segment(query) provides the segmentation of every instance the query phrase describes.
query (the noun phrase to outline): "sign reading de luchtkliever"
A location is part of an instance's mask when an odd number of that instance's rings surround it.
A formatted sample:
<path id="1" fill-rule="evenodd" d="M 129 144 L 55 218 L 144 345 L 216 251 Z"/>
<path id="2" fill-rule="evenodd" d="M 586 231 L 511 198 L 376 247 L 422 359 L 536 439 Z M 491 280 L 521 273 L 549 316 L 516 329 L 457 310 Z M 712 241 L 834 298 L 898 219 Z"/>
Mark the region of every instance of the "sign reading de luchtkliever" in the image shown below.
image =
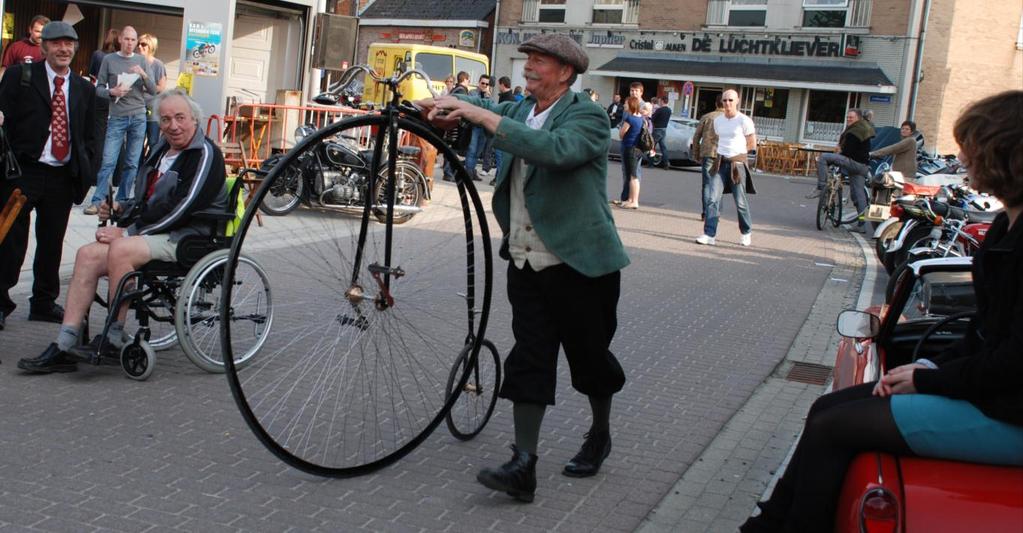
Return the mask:
<path id="1" fill-rule="evenodd" d="M 741 34 L 681 33 L 677 35 L 663 35 L 670 38 L 647 37 L 633 33 L 636 38 L 630 38 L 625 32 L 589 31 L 584 34 L 577 32 L 566 33 L 581 44 L 593 48 L 624 48 L 639 50 L 693 54 L 716 54 L 815 57 L 841 57 L 851 55 L 844 53 L 841 35 L 764 36 Z M 500 30 L 496 35 L 496 44 L 518 45 L 541 32 L 536 31 Z"/>

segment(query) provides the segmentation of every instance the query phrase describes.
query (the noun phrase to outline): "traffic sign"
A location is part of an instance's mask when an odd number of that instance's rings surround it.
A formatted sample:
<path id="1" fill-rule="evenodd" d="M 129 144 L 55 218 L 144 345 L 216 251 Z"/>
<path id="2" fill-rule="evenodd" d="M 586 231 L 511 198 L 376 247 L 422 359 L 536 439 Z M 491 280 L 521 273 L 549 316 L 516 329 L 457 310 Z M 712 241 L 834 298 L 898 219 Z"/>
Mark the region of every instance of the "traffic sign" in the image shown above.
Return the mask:
<path id="1" fill-rule="evenodd" d="M 683 85 L 682 91 L 683 95 L 689 96 L 694 93 L 694 85 L 692 81 L 686 81 Z"/>

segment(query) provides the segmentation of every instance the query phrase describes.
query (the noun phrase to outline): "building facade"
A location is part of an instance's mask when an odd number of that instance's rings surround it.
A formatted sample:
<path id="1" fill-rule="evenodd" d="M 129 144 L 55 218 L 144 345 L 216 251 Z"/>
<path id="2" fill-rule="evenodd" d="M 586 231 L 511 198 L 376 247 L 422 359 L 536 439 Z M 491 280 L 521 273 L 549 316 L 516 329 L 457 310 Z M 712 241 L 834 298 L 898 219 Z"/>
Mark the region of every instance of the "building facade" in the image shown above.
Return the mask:
<path id="1" fill-rule="evenodd" d="M 368 63 L 367 51 L 371 43 L 397 43 L 420 44 L 456 48 L 492 56 L 496 0 L 375 0 L 366 5 L 359 16 L 359 34 L 356 49 L 356 61 L 362 63 Z"/>
<path id="2" fill-rule="evenodd" d="M 501 2 L 496 37 L 494 69 L 497 74 L 507 74 L 519 85 L 524 55 L 516 51 L 518 44 L 539 32 L 563 32 L 575 38 L 590 53 L 590 71 L 579 79 L 580 86 L 597 89 L 605 106 L 613 94 L 627 94 L 629 84 L 637 80 L 644 85 L 644 96 L 666 96 L 676 114 L 697 117 L 713 108 L 715 97 L 728 87 L 740 91 L 740 109 L 752 117 L 762 138 L 803 143 L 834 144 L 843 128 L 848 107 L 872 109 L 876 125 L 897 125 L 913 111 L 925 107 L 923 87 L 913 83 L 922 61 L 918 50 L 928 0 L 644 0 L 508 0 Z M 937 0 L 933 3 L 967 4 L 964 0 Z M 934 132 L 923 131 L 929 140 L 937 137 Z M 1014 17 L 1018 20 L 1020 8 L 1017 2 Z"/>

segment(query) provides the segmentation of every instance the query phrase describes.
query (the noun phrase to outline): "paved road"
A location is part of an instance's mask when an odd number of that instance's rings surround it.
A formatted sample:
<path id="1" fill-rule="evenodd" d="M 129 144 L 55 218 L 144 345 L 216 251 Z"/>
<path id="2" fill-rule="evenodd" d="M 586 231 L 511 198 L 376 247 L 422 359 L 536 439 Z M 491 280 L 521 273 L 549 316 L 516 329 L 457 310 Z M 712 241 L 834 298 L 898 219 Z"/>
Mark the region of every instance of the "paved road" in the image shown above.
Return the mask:
<path id="1" fill-rule="evenodd" d="M 835 260 L 831 234 L 818 233 L 812 226 L 812 208 L 801 200 L 809 182 L 764 176 L 757 183 L 760 193 L 753 198 L 753 247 L 739 248 L 734 208 L 726 203 L 717 247 L 701 247 L 692 242 L 701 232 L 698 173 L 645 169 L 641 210 L 613 212 L 634 263 L 624 271 L 618 333 L 612 348 L 623 362 L 629 381 L 613 407 L 614 451 L 598 477 L 580 480 L 560 476 L 561 467 L 576 451 L 588 424 L 588 402 L 570 388 L 565 364 L 559 374 L 558 405 L 549 410 L 543 426 L 537 502 L 523 506 L 477 485 L 473 476 L 480 467 L 505 461 L 513 437 L 509 405 L 502 403 L 487 429 L 472 442 L 458 442 L 441 428 L 416 451 L 393 466 L 359 479 L 322 480 L 286 467 L 261 447 L 237 413 L 223 377 L 200 372 L 177 349 L 162 354 L 156 373 L 147 383 L 128 381 L 114 368 L 84 368 L 72 375 L 22 376 L 13 365 L 19 356 L 38 354 L 56 333 L 53 325 L 26 322 L 27 304 L 14 313 L 0 339 L 0 529 L 56 531 L 307 531 L 370 530 L 393 531 L 630 531 L 639 526 L 789 352 L 815 301 L 829 282 Z M 509 313 L 503 286 L 504 263 L 498 262 L 489 336 L 504 353 L 510 348 Z M 69 245 L 89 238 L 93 221 L 75 213 Z M 268 219 L 266 232 L 287 246 L 287 219 Z M 613 196 L 620 186 L 618 166 L 611 163 L 609 190 Z"/>

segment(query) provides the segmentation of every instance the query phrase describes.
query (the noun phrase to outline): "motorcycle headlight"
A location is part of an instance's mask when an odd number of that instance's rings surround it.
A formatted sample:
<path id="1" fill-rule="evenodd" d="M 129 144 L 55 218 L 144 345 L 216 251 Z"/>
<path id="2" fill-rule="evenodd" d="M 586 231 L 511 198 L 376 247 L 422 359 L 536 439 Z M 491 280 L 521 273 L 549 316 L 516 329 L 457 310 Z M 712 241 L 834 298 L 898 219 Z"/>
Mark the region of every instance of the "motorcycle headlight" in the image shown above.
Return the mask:
<path id="1" fill-rule="evenodd" d="M 300 142 L 307 136 L 316 131 L 311 127 L 307 125 L 297 127 L 294 133 L 295 141 L 296 143 Z"/>

